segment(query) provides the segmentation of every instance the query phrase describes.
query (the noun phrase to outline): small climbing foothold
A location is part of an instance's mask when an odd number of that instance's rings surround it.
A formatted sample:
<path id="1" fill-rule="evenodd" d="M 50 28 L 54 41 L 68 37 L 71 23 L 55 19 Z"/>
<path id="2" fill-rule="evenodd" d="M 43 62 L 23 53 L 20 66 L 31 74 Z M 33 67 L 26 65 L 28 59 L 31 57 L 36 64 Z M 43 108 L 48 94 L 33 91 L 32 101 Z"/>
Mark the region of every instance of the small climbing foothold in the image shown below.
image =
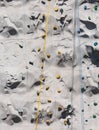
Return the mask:
<path id="1" fill-rule="evenodd" d="M 62 106 L 58 106 L 58 111 L 61 111 L 62 110 Z"/>
<path id="2" fill-rule="evenodd" d="M 53 113 L 51 112 L 50 112 L 46 115 L 48 115 L 48 117 L 52 118 Z"/>
<path id="3" fill-rule="evenodd" d="M 52 100 L 48 99 L 48 103 L 51 103 L 51 101 Z"/>
<path id="4" fill-rule="evenodd" d="M 58 93 L 61 93 L 61 90 L 57 90 Z"/>
<path id="5" fill-rule="evenodd" d="M 87 10 L 87 6 L 84 6 L 84 10 Z"/>
<path id="6" fill-rule="evenodd" d="M 47 58 L 50 58 L 52 56 L 49 54 L 47 54 Z"/>
<path id="7" fill-rule="evenodd" d="M 98 44 L 98 42 L 96 42 L 95 41 L 94 46 L 97 46 Z"/>
<path id="8" fill-rule="evenodd" d="M 59 27 L 55 26 L 54 25 L 53 30 L 57 30 L 57 28 Z"/>
<path id="9" fill-rule="evenodd" d="M 94 10 L 97 11 L 98 10 L 98 6 L 96 6 L 98 5 L 94 6 Z"/>
<path id="10" fill-rule="evenodd" d="M 65 119 L 64 124 L 65 125 L 67 125 L 67 121 Z"/>
<path id="11" fill-rule="evenodd" d="M 58 55 L 61 55 L 63 53 L 60 51 L 58 51 Z"/>
<path id="12" fill-rule="evenodd" d="M 55 12 L 58 12 L 59 8 L 58 6 L 55 6 L 54 9 Z"/>
<path id="13" fill-rule="evenodd" d="M 62 77 L 58 74 L 57 76 L 56 74 L 56 78 L 59 79 Z"/>
<path id="14" fill-rule="evenodd" d="M 88 19 L 91 20 L 91 17 L 89 15 Z"/>
<path id="15" fill-rule="evenodd" d="M 49 86 L 47 86 L 46 89 L 46 91 L 49 90 Z"/>
<path id="16" fill-rule="evenodd" d="M 98 105 L 95 101 L 94 104 L 94 106 L 97 106 Z"/>
<path id="17" fill-rule="evenodd" d="M 43 36 L 42 34 L 42 39 L 45 39 L 46 37 L 45 33 Z"/>
<path id="18" fill-rule="evenodd" d="M 39 49 L 36 51 L 40 52 L 41 50 L 41 48 L 37 48 Z"/>
<path id="19" fill-rule="evenodd" d="M 96 115 L 93 115 L 93 118 L 96 118 Z"/>
<path id="20" fill-rule="evenodd" d="M 46 120 L 46 124 L 49 125 L 50 125 L 50 120 Z"/>

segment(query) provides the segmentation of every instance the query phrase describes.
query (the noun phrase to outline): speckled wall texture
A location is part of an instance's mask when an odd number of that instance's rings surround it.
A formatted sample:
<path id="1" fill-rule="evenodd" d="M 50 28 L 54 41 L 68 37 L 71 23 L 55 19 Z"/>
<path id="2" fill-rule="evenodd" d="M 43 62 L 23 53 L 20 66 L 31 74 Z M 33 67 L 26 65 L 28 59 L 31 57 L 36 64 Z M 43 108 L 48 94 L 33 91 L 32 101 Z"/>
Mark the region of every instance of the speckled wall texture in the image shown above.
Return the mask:
<path id="1" fill-rule="evenodd" d="M 99 0 L 0 0 L 0 130 L 99 130 Z"/>

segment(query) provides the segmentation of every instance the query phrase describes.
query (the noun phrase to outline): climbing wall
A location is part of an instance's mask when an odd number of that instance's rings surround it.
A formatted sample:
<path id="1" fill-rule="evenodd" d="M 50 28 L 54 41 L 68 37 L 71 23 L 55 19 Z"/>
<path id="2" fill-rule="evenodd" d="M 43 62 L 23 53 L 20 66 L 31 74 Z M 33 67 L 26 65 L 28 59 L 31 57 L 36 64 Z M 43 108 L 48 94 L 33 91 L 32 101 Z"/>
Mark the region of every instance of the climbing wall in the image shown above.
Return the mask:
<path id="1" fill-rule="evenodd" d="M 56 130 L 54 129 L 63 130 L 99 130 L 99 85 L 99 33 L 98 29 L 99 17 L 99 0 L 0 0 L 0 130 Z"/>

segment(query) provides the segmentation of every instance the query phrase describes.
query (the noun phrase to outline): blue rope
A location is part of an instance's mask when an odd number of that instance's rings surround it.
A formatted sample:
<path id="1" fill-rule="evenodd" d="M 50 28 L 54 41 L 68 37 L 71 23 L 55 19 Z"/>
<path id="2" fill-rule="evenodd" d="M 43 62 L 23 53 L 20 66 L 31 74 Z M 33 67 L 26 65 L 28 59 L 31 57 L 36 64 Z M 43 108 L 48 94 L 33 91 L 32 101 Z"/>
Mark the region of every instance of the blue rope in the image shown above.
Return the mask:
<path id="1" fill-rule="evenodd" d="M 81 100 L 80 98 L 81 103 L 80 101 L 81 111 L 81 120 L 82 130 L 85 130 L 84 123 L 84 113 L 82 113 L 82 110 L 84 110 L 84 103 L 83 94 L 81 93 L 82 85 L 83 85 L 82 82 L 82 57 L 81 53 L 80 40 L 79 34 L 77 34 L 78 38 L 78 53 L 79 55 L 78 59 L 79 63 L 80 67 L 79 65 L 80 80 L 80 96 Z M 76 30 L 77 32 L 80 28 L 80 24 L 79 15 L 79 1 L 78 0 L 74 1 L 77 2 L 77 19 L 78 17 L 77 21 L 76 25 L 77 23 L 76 27 L 77 25 L 77 30 Z M 78 33 L 79 33 L 79 32 L 78 31 Z"/>

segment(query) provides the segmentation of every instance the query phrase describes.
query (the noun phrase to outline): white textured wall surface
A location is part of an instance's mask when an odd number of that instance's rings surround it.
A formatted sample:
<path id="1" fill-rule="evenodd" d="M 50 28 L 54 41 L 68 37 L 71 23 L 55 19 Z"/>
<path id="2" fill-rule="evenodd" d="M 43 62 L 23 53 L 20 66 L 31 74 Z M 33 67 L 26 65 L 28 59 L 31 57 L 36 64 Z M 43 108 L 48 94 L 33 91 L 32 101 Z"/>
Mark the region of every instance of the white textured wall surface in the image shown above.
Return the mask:
<path id="1" fill-rule="evenodd" d="M 68 130 L 99 130 L 99 0 L 0 0 L 0 130 Z"/>

